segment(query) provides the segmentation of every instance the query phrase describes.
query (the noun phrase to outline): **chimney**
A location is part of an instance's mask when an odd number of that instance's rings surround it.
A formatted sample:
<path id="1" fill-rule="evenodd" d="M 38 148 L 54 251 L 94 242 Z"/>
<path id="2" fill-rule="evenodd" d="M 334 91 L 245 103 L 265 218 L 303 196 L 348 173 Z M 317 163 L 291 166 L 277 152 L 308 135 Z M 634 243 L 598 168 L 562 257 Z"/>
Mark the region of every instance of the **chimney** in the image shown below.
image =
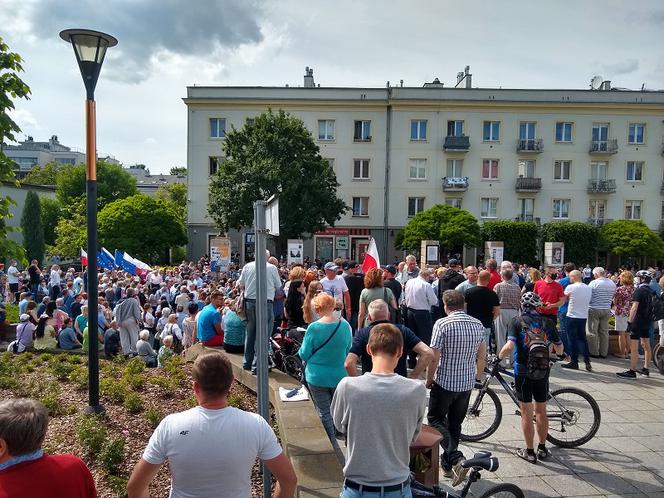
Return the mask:
<path id="1" fill-rule="evenodd" d="M 466 87 L 467 89 L 472 88 L 472 74 L 470 74 L 470 66 L 466 66 L 465 69 L 465 73 Z"/>
<path id="2" fill-rule="evenodd" d="M 315 84 L 313 74 L 313 68 L 306 67 L 305 69 L 304 82 L 304 87 L 307 88 L 315 88 Z"/>
<path id="3" fill-rule="evenodd" d="M 601 83 L 600 90 L 606 91 L 611 90 L 611 82 L 610 80 L 606 80 Z"/>

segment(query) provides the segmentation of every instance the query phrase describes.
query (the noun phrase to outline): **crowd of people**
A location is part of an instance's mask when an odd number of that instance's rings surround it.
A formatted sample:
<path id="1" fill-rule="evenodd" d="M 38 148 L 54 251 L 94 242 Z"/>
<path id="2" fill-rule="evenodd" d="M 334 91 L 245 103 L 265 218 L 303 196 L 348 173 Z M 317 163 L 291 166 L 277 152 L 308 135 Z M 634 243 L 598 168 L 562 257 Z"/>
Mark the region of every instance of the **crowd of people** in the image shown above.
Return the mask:
<path id="1" fill-rule="evenodd" d="M 656 320 L 655 311 L 664 279 L 657 268 L 608 272 L 601 267 L 577 269 L 571 262 L 559 267 L 536 268 L 488 259 L 481 267 L 463 266 L 454 257 L 436 268 L 419 268 L 415 257 L 363 273 L 354 260 L 288 266 L 267 254 L 262 259 L 220 273 L 211 271 L 207 259 L 151 271 L 142 279 L 117 269 L 99 272 L 98 330 L 89 334 L 86 272 L 58 267 L 40 268 L 36 261 L 21 272 L 13 261 L 3 276 L 1 300 L 19 305 L 20 321 L 11 350 L 99 347 L 107 355 L 140 356 L 148 366 L 158 367 L 171 355 L 182 353 L 197 342 L 243 356 L 243 368 L 256 374 L 256 336 L 262 329 L 272 333 L 279 327 L 307 329 L 298 353 L 304 363 L 306 384 L 328 438 L 344 463 L 344 497 L 361 496 L 363 491 L 378 489 L 385 496 L 409 496 L 408 446 L 419 432 L 424 417 L 443 434 L 441 467 L 455 486 L 467 475 L 458 441 L 473 387 L 481 380 L 488 355 L 493 353 L 503 367 L 515 369 L 515 391 L 520 402 L 525 446 L 515 453 L 532 464 L 548 457 L 546 408 L 550 353 L 567 359 L 562 367 L 579 371 L 581 355 L 586 372 L 593 372 L 592 360 L 608 357 L 610 322 L 620 336 L 618 358 L 629 361 L 629 368 L 617 376 L 629 379 L 649 376 L 656 330 L 663 338 L 664 319 Z M 163 462 L 170 460 L 173 490 L 206 489 L 219 481 L 206 475 L 207 463 L 197 481 L 185 462 L 190 454 L 175 443 L 178 434 L 192 434 L 186 444 L 194 448 L 205 444 L 216 455 L 215 448 L 231 447 L 253 462 L 257 455 L 273 468 L 281 487 L 278 496 L 288 496 L 294 479 L 270 428 L 236 413 L 229 415 L 225 399 L 232 374 L 224 356 L 204 354 L 194 364 L 194 390 L 200 406 L 190 413 L 171 415 L 157 428 L 130 482 L 130 496 L 140 496 Z M 268 306 L 264 328 L 257 324 L 256 264 L 266 264 Z M 242 445 L 228 434 L 204 441 L 205 427 L 233 427 L 233 437 L 251 433 L 252 445 Z M 340 451 L 339 438 L 346 439 L 346 456 Z M 222 454 L 215 464 L 226 465 Z M 430 390 L 428 411 L 425 386 Z M 182 468 L 172 463 L 182 458 Z M 370 445 L 380 443 L 380 452 Z"/>

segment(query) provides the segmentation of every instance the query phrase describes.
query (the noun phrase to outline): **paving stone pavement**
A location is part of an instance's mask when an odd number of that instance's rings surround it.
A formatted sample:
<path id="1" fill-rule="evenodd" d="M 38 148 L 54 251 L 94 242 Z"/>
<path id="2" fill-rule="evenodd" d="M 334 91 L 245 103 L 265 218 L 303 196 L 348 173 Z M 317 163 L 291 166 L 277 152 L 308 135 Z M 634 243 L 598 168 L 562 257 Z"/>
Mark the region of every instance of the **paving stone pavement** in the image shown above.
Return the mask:
<path id="1" fill-rule="evenodd" d="M 499 458 L 500 467 L 496 473 L 482 472 L 482 479 L 471 487 L 471 496 L 477 497 L 492 484 L 500 482 L 511 482 L 521 487 L 526 497 L 664 497 L 664 377 L 652 368 L 650 378 L 639 377 L 636 381 L 617 378 L 614 373 L 627 369 L 627 361 L 613 358 L 593 361 L 594 372 L 562 370 L 559 364 L 553 367 L 551 375 L 551 387 L 574 386 L 589 392 L 600 405 L 602 420 L 598 434 L 589 442 L 577 449 L 564 449 L 550 446 L 551 458 L 532 465 L 515 456 L 514 451 L 524 445 L 520 429 L 520 418 L 514 414 L 514 405 L 507 395 L 501 394 L 503 417 L 499 430 L 488 439 L 475 443 L 463 443 L 461 449 L 467 457 L 480 449 L 490 451 Z M 442 478 L 440 484 L 444 490 L 451 491 L 448 479 Z M 495 381 L 491 382 L 497 393 L 504 393 L 501 386 Z"/>

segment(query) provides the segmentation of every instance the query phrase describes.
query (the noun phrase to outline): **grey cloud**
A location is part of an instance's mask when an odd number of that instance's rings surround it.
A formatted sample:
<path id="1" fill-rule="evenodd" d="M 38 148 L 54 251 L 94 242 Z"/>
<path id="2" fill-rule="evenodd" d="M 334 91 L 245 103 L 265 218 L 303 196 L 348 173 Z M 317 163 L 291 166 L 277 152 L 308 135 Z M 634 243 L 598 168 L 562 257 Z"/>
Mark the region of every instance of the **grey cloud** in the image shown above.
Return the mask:
<path id="1" fill-rule="evenodd" d="M 151 57 L 163 49 L 184 56 L 209 56 L 223 48 L 231 49 L 243 44 L 260 42 L 263 38 L 260 27 L 262 12 L 262 0 L 194 0 L 187 2 L 179 0 L 108 0 L 102 3 L 96 0 L 60 0 L 40 2 L 35 6 L 31 18 L 33 32 L 41 37 L 50 38 L 63 29 L 75 27 L 87 27 L 109 33 L 119 39 L 119 46 L 108 53 L 114 61 L 113 67 L 105 68 L 108 76 L 114 79 L 131 82 L 140 82 L 149 77 L 151 70 Z"/>
<path id="2" fill-rule="evenodd" d="M 639 69 L 639 61 L 636 59 L 626 59 L 628 60 L 621 61 L 614 63 L 610 64 L 606 64 L 602 66 L 604 71 L 609 74 L 614 75 L 622 75 L 631 73 Z"/>

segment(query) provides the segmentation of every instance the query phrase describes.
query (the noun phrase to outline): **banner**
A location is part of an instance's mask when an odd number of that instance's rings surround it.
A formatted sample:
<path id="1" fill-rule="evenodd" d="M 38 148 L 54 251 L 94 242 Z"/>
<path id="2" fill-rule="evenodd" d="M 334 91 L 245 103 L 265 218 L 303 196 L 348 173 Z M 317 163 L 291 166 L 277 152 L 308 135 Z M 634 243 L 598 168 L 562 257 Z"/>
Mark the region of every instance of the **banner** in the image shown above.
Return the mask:
<path id="1" fill-rule="evenodd" d="M 303 240 L 299 239 L 288 239 L 287 244 L 287 263 L 289 266 L 293 264 L 303 264 Z"/>
<path id="2" fill-rule="evenodd" d="M 564 259 L 564 242 L 545 242 L 544 253 L 544 261 L 545 265 L 547 265 L 559 267 L 563 265 Z"/>
<path id="3" fill-rule="evenodd" d="M 485 246 L 485 259 L 495 259 L 499 267 L 504 258 L 504 243 L 501 241 L 486 241 Z"/>
<path id="4" fill-rule="evenodd" d="M 231 262 L 231 246 L 230 239 L 226 237 L 217 237 L 210 239 L 210 246 L 209 250 L 211 270 L 217 272 L 224 272 L 229 269 Z"/>

